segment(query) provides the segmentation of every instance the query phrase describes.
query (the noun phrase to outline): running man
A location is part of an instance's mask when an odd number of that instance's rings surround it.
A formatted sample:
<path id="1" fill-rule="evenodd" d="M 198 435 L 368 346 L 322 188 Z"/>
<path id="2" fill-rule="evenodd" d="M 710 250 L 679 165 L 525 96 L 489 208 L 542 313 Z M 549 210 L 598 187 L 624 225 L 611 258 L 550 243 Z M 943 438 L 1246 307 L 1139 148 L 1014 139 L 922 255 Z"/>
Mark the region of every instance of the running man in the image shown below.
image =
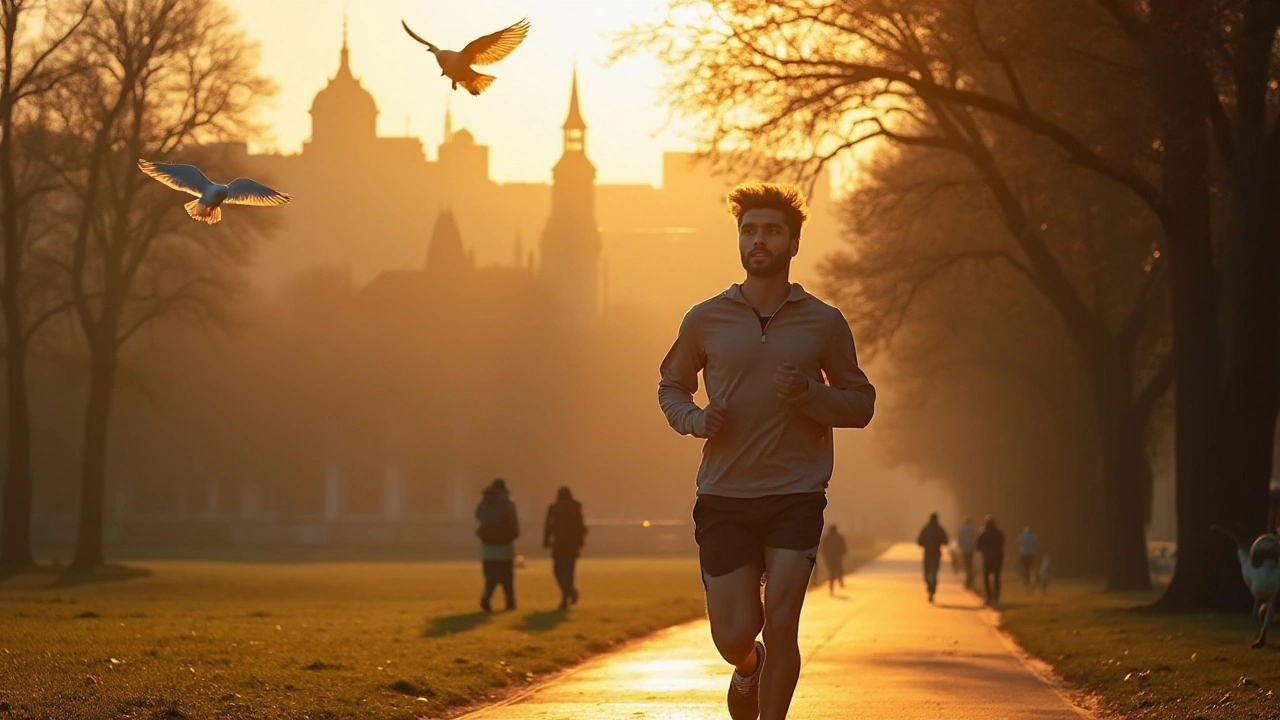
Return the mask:
<path id="1" fill-rule="evenodd" d="M 784 720 L 799 676 L 798 622 L 822 533 L 825 490 L 833 472 L 832 427 L 865 427 L 873 416 L 875 391 L 858 365 L 852 333 L 841 312 L 789 281 L 790 263 L 799 250 L 801 231 L 809 212 L 801 192 L 793 186 L 765 183 L 736 186 L 728 196 L 729 209 L 737 224 L 739 255 L 747 277 L 722 293 L 691 308 L 682 321 L 677 337 L 661 364 L 658 398 L 668 422 L 678 433 L 705 439 L 693 515 L 713 641 L 722 657 L 735 667 L 726 698 L 733 720 Z M 693 401 L 701 371 L 710 401 L 704 409 Z"/>

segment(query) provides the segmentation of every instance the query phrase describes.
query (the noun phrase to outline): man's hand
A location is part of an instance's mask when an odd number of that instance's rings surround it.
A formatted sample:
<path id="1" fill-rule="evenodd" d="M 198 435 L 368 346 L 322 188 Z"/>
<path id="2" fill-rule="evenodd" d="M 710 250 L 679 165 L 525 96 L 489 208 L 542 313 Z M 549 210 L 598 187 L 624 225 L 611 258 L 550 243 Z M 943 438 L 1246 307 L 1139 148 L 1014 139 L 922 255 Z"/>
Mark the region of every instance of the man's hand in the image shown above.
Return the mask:
<path id="1" fill-rule="evenodd" d="M 716 437 L 723 426 L 725 415 L 725 406 L 719 399 L 711 399 L 703 412 L 703 427 L 700 436 L 704 438 L 709 439 Z"/>
<path id="2" fill-rule="evenodd" d="M 779 397 L 784 400 L 796 400 L 808 390 L 808 379 L 793 363 L 784 363 L 779 365 L 775 373 L 775 388 Z"/>

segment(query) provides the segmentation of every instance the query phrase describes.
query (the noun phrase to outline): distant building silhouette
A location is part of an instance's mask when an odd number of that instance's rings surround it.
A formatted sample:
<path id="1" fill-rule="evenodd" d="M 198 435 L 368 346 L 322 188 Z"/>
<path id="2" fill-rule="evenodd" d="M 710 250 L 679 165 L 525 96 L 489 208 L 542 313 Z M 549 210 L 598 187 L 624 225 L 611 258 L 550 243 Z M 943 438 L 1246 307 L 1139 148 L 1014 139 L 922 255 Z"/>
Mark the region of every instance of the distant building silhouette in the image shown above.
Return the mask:
<path id="1" fill-rule="evenodd" d="M 569 327 L 582 328 L 593 323 L 598 315 L 600 286 L 601 235 L 595 214 L 595 185 L 596 169 L 587 157 L 585 150 L 586 125 L 580 110 L 576 67 L 572 78 L 568 113 L 563 127 L 564 137 L 563 154 L 553 170 L 554 179 L 550 215 L 542 235 L 540 276 L 548 283 L 555 299 L 557 313 Z"/>
<path id="2" fill-rule="evenodd" d="M 490 178 L 489 149 L 456 123 L 446 104 L 443 135 L 430 160 L 420 138 L 377 135 L 378 103 L 353 72 L 344 26 L 336 71 L 311 104 L 312 133 L 299 154 L 251 153 L 243 142 L 219 146 L 224 159 L 296 197 L 259 253 L 250 277 L 269 293 L 286 288 L 303 272 L 339 279 L 344 290 L 315 311 L 323 328 L 343 328 L 342 342 L 318 347 L 310 374 L 325 379 L 312 388 L 328 398 L 271 437 L 263 459 L 228 452 L 216 466 L 194 472 L 183 458 L 155 489 L 141 473 L 112 469 L 116 524 L 128 539 L 166 542 L 194 516 L 223 521 L 229 542 L 338 542 L 437 537 L 432 523 L 469 522 L 478 487 L 518 463 L 531 470 L 521 479 L 529 498 L 565 482 L 567 460 L 558 457 L 560 428 L 546 420 L 587 411 L 578 383 L 588 374 L 571 362 L 588 362 L 595 344 L 592 327 L 609 328 L 610 319 L 679 313 L 741 277 L 732 222 L 723 202 L 727 188 L 747 177 L 715 177 L 688 152 L 662 153 L 662 185 L 597 183 L 597 169 L 588 156 L 582 89 L 576 69 L 570 79 L 560 158 L 549 172 L 551 183 L 497 183 Z M 836 244 L 825 174 L 810 199 L 813 214 L 799 260 L 816 265 Z"/>
<path id="3" fill-rule="evenodd" d="M 365 285 L 382 272 L 420 267 L 424 237 L 440 208 L 448 208 L 478 268 L 499 265 L 533 270 L 555 296 L 556 314 L 568 327 L 587 327 L 611 302 L 671 296 L 670 288 L 687 288 L 693 295 L 705 295 L 725 284 L 725 271 L 739 273 L 735 258 L 707 237 L 733 236 L 724 204 L 724 192 L 738 181 L 759 178 L 715 177 L 685 152 L 664 152 L 662 187 L 640 184 L 596 184 L 597 169 L 587 154 L 582 90 L 576 68 L 571 79 L 567 115 L 561 129 L 562 154 L 550 173 L 552 183 L 497 183 L 490 178 L 490 149 L 465 128 L 457 128 L 450 107 L 444 107 L 444 133 L 430 160 L 420 138 L 377 136 L 378 103 L 353 72 L 345 27 L 335 74 L 316 95 L 311 107 L 312 132 L 299 154 L 249 154 L 244 143 L 223 146 L 256 176 L 295 195 L 291 211 L 259 253 L 251 278 L 270 292 L 301 272 L 318 265 L 348 268 L 355 283 Z M 829 189 L 824 175 L 810 201 L 814 216 L 806 232 L 801 262 L 815 265 L 835 244 L 835 224 L 827 214 Z M 519 248 L 520 257 L 513 257 L 513 238 L 537 239 Z M 648 270 L 655 262 L 666 266 L 657 278 Z M 665 252 L 652 252 L 658 242 Z M 606 281 L 605 265 L 613 268 Z"/>

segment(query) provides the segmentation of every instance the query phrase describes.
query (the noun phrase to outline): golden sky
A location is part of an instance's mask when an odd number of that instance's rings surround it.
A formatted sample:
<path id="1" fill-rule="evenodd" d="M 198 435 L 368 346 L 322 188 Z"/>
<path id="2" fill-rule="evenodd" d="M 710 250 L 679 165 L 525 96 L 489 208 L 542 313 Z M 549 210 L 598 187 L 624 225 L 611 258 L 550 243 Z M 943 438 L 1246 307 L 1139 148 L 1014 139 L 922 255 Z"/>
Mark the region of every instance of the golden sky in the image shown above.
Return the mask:
<path id="1" fill-rule="evenodd" d="M 668 116 L 659 101 L 660 68 L 655 59 L 638 56 L 605 68 L 609 45 L 606 34 L 657 12 L 663 0 L 225 0 L 237 14 L 248 35 L 262 45 L 262 71 L 278 80 L 280 92 L 264 113 L 275 134 L 268 146 L 286 153 L 296 153 L 310 133 L 309 107 L 314 96 L 334 74 L 338 65 L 344 6 L 349 7 L 349 41 L 352 72 L 373 95 L 379 108 L 378 133 L 384 135 L 410 135 L 422 138 L 429 158 L 434 159 L 442 133 L 446 97 L 451 99 L 455 130 L 463 126 L 490 148 L 491 177 L 500 182 L 549 181 L 551 169 L 561 153 L 561 128 L 566 113 L 572 66 L 577 59 L 582 112 L 588 125 L 587 148 L 602 182 L 660 183 L 662 149 L 691 150 L 693 145 L 673 128 L 661 130 Z M 457 50 L 474 38 L 505 27 L 527 15 L 532 29 L 523 44 L 504 60 L 481 70 L 498 78 L 479 98 L 463 90 L 451 91 L 430 53 L 402 32 L 400 20 L 440 47 Z"/>

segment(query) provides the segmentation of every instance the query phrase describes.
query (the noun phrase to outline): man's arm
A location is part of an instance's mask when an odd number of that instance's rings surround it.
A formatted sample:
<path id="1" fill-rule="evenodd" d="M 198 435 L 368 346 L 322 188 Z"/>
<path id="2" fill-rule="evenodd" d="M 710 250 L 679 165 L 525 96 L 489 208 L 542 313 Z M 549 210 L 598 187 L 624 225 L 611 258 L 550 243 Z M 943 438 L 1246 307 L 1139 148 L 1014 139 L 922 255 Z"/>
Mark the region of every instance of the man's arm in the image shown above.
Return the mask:
<path id="1" fill-rule="evenodd" d="M 828 427 L 861 428 L 868 426 L 873 414 L 876 393 L 874 388 L 858 365 L 853 335 L 846 321 L 837 315 L 832 324 L 831 333 L 821 359 L 821 368 L 827 379 L 827 383 L 810 378 L 807 390 L 794 400 L 793 404 L 812 419 Z"/>
<path id="2" fill-rule="evenodd" d="M 698 389 L 698 372 L 704 368 L 706 361 L 705 352 L 690 312 L 683 319 L 675 341 L 661 363 L 658 393 L 659 404 L 670 426 L 681 435 L 703 436 L 704 412 L 693 400 L 693 395 Z"/>

